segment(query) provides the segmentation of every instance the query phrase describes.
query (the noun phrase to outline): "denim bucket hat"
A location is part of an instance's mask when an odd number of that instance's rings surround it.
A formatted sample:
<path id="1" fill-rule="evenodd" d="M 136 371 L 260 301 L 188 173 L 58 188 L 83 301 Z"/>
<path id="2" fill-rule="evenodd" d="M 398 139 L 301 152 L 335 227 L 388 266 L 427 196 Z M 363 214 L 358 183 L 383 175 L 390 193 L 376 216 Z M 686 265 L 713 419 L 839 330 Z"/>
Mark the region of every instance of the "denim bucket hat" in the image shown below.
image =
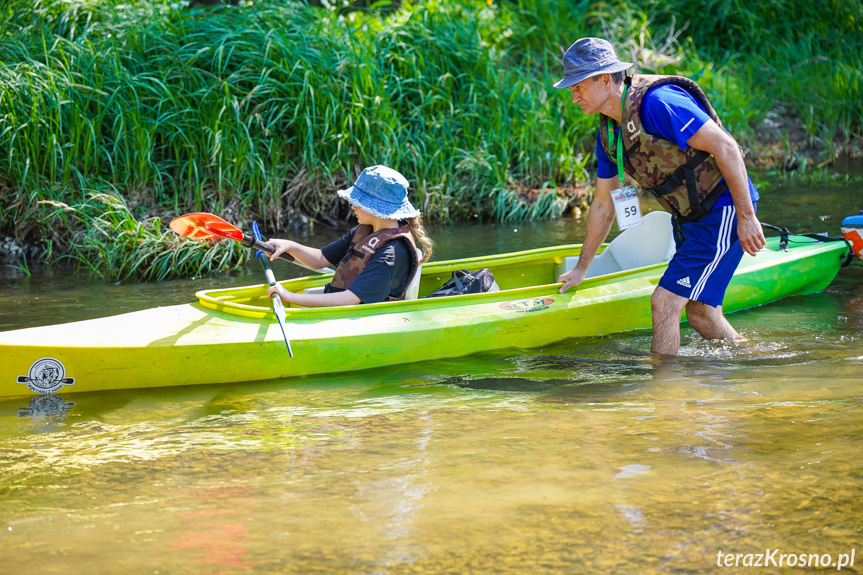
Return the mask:
<path id="1" fill-rule="evenodd" d="M 349 201 L 351 205 L 359 207 L 371 215 L 386 219 L 401 220 L 415 217 L 420 215 L 407 198 L 408 182 L 398 171 L 382 165 L 365 168 L 352 187 L 337 192 L 339 196 Z"/>
<path id="2" fill-rule="evenodd" d="M 567 88 L 593 76 L 605 73 L 613 73 L 625 70 L 634 64 L 626 62 L 621 62 L 617 56 L 612 45 L 606 40 L 598 38 L 583 38 L 576 41 L 566 52 L 563 59 L 564 69 L 564 77 L 552 86 L 556 88 Z"/>

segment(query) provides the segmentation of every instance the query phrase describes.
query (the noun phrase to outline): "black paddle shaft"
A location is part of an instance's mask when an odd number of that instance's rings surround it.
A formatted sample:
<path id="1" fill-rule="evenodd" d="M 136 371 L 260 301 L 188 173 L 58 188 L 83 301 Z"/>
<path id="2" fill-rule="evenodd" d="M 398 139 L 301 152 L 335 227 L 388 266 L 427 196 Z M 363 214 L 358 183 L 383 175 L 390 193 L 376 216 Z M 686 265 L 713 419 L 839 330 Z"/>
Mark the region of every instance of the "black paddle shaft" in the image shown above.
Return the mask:
<path id="1" fill-rule="evenodd" d="M 261 250 L 269 254 L 273 254 L 277 248 L 273 246 L 256 239 L 252 234 L 244 233 L 243 239 L 241 243 L 247 247 Z M 295 258 L 285 251 L 284 253 L 280 254 L 279 258 L 291 262 L 295 262 Z"/>

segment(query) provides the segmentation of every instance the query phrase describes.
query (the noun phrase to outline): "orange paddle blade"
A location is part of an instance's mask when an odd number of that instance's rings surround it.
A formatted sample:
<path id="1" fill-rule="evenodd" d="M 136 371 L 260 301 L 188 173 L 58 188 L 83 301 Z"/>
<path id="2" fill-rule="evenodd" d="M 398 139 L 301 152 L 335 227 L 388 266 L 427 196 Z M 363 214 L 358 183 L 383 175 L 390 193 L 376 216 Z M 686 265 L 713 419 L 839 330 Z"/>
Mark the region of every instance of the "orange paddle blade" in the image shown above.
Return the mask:
<path id="1" fill-rule="evenodd" d="M 843 226 L 842 231 L 842 236 L 852 244 L 852 250 L 858 257 L 863 258 L 863 229 L 844 228 Z"/>
<path id="2" fill-rule="evenodd" d="M 217 237 L 231 239 L 238 241 L 242 241 L 244 236 L 243 231 L 215 215 L 208 213 L 191 213 L 175 218 L 170 224 L 170 228 L 178 234 L 193 239 L 207 239 Z"/>

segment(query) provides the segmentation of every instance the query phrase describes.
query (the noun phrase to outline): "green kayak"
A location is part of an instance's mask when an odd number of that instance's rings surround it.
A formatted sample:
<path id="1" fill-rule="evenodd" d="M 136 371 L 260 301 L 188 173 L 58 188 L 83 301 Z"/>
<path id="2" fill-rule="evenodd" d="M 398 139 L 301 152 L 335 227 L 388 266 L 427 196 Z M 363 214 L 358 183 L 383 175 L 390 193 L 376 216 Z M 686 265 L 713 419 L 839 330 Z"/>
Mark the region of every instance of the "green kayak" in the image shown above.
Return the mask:
<path id="1" fill-rule="evenodd" d="M 92 320 L 0 332 L 0 396 L 16 396 L 58 392 L 88 392 L 119 389 L 253 381 L 356 370 L 512 348 L 537 348 L 557 341 L 651 327 L 650 298 L 674 250 L 669 235 L 650 243 L 632 234 L 623 234 L 596 256 L 586 281 L 564 294 L 558 294 L 557 276 L 576 261 L 582 246 L 568 245 L 475 258 L 426 263 L 420 272 L 419 299 L 335 308 L 286 308 L 286 331 L 294 352 L 290 358 L 264 285 L 200 291 L 194 303 L 156 308 Z M 732 281 L 723 304 L 726 312 L 758 306 L 786 296 L 821 291 L 833 280 L 849 250 L 845 242 L 823 242 L 794 235 L 787 251 L 779 250 L 779 238 L 769 238 L 767 248 L 754 257 L 745 255 Z M 490 268 L 501 290 L 496 292 L 423 299 L 448 280 L 455 270 Z M 313 276 L 282 282 L 287 290 L 298 291 L 323 286 L 331 276 Z"/>

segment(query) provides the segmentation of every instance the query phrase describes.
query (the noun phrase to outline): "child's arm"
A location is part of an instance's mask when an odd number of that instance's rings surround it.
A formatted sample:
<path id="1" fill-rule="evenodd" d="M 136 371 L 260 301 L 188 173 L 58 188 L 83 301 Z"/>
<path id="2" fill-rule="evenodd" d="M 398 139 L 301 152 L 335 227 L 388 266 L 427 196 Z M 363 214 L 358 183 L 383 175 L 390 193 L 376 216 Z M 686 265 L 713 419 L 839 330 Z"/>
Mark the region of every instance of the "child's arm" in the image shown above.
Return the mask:
<path id="1" fill-rule="evenodd" d="M 308 247 L 291 240 L 275 239 L 271 239 L 265 242 L 277 248 L 269 257 L 270 261 L 274 261 L 283 253 L 287 252 L 299 262 L 312 269 L 321 269 L 329 266 L 330 262 L 324 257 L 320 249 Z"/>
<path id="2" fill-rule="evenodd" d="M 339 292 L 318 294 L 298 293 L 291 292 L 287 290 L 278 283 L 268 289 L 268 297 L 271 298 L 273 293 L 278 293 L 283 302 L 305 307 L 329 307 L 355 305 L 362 303 L 360 299 L 352 292 L 348 290 Z"/>

